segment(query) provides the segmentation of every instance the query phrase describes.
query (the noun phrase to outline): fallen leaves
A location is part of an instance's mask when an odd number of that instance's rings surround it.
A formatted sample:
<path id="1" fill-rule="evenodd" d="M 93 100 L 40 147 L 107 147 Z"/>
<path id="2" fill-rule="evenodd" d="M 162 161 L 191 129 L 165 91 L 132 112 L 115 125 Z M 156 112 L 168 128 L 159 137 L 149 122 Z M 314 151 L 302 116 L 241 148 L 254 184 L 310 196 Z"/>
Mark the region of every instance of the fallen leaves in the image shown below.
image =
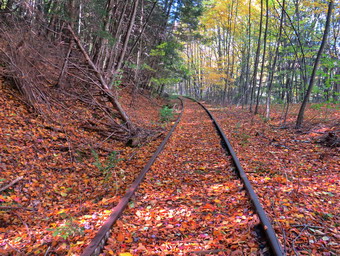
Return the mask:
<path id="1" fill-rule="evenodd" d="M 56 112 L 53 121 L 49 120 L 30 112 L 24 104 L 15 96 L 18 92 L 3 85 L 0 79 L 0 155 L 0 189 L 22 175 L 24 178 L 12 186 L 0 193 L 0 255 L 44 255 L 48 250 L 50 254 L 66 255 L 79 254 L 88 243 L 105 219 L 111 212 L 111 208 L 116 204 L 126 188 L 134 179 L 160 142 L 161 137 L 144 146 L 142 150 L 126 148 L 124 143 L 108 140 L 104 142 L 102 137 L 95 133 L 86 131 L 81 128 L 80 119 L 87 120 L 98 114 L 93 109 L 89 109 L 78 101 L 68 101 L 68 112 Z M 138 125 L 152 129 L 159 129 L 158 116 L 158 107 L 142 96 L 137 96 L 138 102 L 146 108 L 138 108 L 126 106 L 127 110 L 132 113 L 133 119 Z M 98 152 L 100 161 L 104 164 L 110 151 L 119 152 L 119 157 L 124 158 L 112 172 L 111 180 L 105 180 L 104 176 L 93 163 L 92 148 Z M 131 97 L 124 91 L 127 106 Z M 126 236 L 126 242 L 131 241 L 131 237 Z M 30 233 L 32 239 L 28 239 Z"/>
<path id="2" fill-rule="evenodd" d="M 234 250 L 238 249 L 246 255 L 250 254 L 257 246 L 257 253 L 260 250 L 256 240 L 256 236 L 251 231 L 254 221 L 254 215 L 242 185 L 234 173 L 229 160 L 220 144 L 219 138 L 209 118 L 200 106 L 190 101 L 186 101 L 186 107 L 181 122 L 172 137 L 146 177 L 137 193 L 133 208 L 129 208 L 123 215 L 120 221 L 113 230 L 113 234 L 106 247 L 104 254 L 112 250 L 118 254 L 128 251 L 134 255 L 190 255 L 190 252 L 199 251 L 215 251 L 223 253 L 224 250 Z M 126 237 L 130 233 L 133 242 L 127 241 Z"/>
<path id="3" fill-rule="evenodd" d="M 117 185 L 111 187 L 94 166 L 88 143 L 103 142 L 95 133 L 84 131 L 68 120 L 58 120 L 68 122 L 64 127 L 49 123 L 29 112 L 8 90 L 1 86 L 0 103 L 0 133 L 1 156 L 0 188 L 21 176 L 25 176 L 22 180 L 0 194 L 0 205 L 5 208 L 0 208 L 0 255 L 17 254 L 43 255 L 47 251 L 58 255 L 79 254 L 112 211 L 111 210 L 157 146 L 158 141 L 145 145 L 142 150 L 124 148 L 123 143 L 103 143 L 102 148 L 120 151 L 120 157 L 132 160 L 119 162 L 119 170 L 111 181 Z M 128 213 L 117 225 L 107 247 L 108 255 L 140 255 L 170 253 L 178 255 L 195 251 L 209 251 L 229 255 L 234 251 L 241 250 L 245 255 L 258 254 L 258 245 L 248 228 L 259 224 L 257 215 L 249 208 L 245 211 L 244 207 L 248 202 L 242 189 L 242 184 L 237 181 L 208 119 L 194 120 L 197 110 L 191 109 L 185 122 L 181 123 L 178 128 L 180 134 L 173 138 L 171 144 L 162 154 L 162 160 L 156 162 L 141 189 L 136 196 L 137 200 L 130 205 Z M 306 132 L 297 134 L 293 129 L 275 129 L 278 119 L 266 123 L 236 108 L 213 110 L 229 138 L 265 208 L 274 222 L 279 238 L 288 250 L 288 255 L 295 254 L 294 250 L 303 255 L 339 255 L 339 153 L 337 148 L 325 148 L 312 142 L 320 133 L 329 131 L 328 127 L 322 127 L 322 120 L 316 119 L 320 123 Z M 144 102 L 146 109 L 143 113 L 137 111 L 132 115 L 140 125 L 152 127 L 151 120 L 145 117 L 151 114 L 157 119 L 157 109 Z M 66 233 L 74 231 L 67 239 L 53 235 L 48 229 Z M 100 157 L 105 162 L 107 152 L 103 151 Z M 208 131 L 211 136 L 207 137 L 201 135 Z M 83 106 L 77 105 L 79 111 Z"/>
<path id="4" fill-rule="evenodd" d="M 119 253 L 119 256 L 134 256 L 130 253 L 125 253 L 127 252 L 123 253 Z M 113 253 L 113 255 L 114 255 L 114 254 Z"/>
<path id="5" fill-rule="evenodd" d="M 226 109 L 214 109 L 213 114 L 217 117 L 224 131 L 229 138 L 248 176 L 266 211 L 273 220 L 276 231 L 281 242 L 287 249 L 287 255 L 336 255 L 340 253 L 339 239 L 335 236 L 332 230 L 338 230 L 339 186 L 339 158 L 338 149 L 331 149 L 312 143 L 315 130 L 326 132 L 330 128 L 316 128 L 325 125 L 325 121 L 321 119 L 316 119 L 314 124 L 306 128 L 312 132 L 298 133 L 293 129 L 277 129 L 280 121 L 279 113 L 270 121 L 265 123 L 258 116 L 254 117 L 245 110 L 235 107 Z M 318 113 L 308 113 L 306 118 L 308 124 L 308 116 L 322 116 L 322 111 Z M 311 226 L 319 227 L 315 233 Z M 330 119 L 330 127 L 335 120 Z M 332 118 L 338 118 L 334 114 Z M 295 120 L 294 116 L 291 121 Z"/>

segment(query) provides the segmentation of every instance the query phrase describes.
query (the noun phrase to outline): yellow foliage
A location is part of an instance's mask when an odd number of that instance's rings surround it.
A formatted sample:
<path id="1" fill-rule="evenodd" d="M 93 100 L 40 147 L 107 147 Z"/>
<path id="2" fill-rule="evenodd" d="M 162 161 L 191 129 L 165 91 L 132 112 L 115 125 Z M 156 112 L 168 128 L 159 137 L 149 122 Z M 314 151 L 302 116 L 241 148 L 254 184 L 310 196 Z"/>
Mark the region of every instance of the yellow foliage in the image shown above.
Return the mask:
<path id="1" fill-rule="evenodd" d="M 119 256 L 132 256 L 134 255 L 128 252 L 123 252 L 125 253 L 119 253 Z"/>

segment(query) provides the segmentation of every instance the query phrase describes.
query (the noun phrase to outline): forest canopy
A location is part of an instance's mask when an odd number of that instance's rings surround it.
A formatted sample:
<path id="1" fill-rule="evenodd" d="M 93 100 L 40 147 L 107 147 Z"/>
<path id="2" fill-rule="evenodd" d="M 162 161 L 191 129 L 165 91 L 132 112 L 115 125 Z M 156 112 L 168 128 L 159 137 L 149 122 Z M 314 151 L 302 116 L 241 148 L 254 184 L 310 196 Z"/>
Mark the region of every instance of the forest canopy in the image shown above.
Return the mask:
<path id="1" fill-rule="evenodd" d="M 340 61 L 339 24 L 340 12 L 339 4 L 332 1 L 247 0 L 249 1 L 211 0 L 204 2 L 204 10 L 199 19 L 199 27 L 194 31 L 187 27 L 187 31 L 183 56 L 191 73 L 189 79 L 185 79 L 176 89 L 185 94 L 189 94 L 199 99 L 204 99 L 218 103 L 227 104 L 248 105 L 250 110 L 257 114 L 259 104 L 266 104 L 266 117 L 270 118 L 270 107 L 271 103 L 285 104 L 288 108 L 289 104 L 302 102 L 303 111 L 307 102 L 339 104 L 340 80 Z M 304 116 L 299 115 L 298 128 Z"/>

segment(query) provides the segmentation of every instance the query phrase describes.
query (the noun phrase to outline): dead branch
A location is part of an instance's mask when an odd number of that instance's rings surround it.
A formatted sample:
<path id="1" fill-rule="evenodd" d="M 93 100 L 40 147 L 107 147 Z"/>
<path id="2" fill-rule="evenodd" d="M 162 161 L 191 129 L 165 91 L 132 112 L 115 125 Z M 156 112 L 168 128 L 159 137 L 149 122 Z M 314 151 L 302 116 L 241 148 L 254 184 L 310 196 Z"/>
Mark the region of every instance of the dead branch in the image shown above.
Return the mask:
<path id="1" fill-rule="evenodd" d="M 27 224 L 19 214 L 15 212 L 12 213 L 17 216 L 21 221 L 25 227 L 27 231 L 28 235 L 29 242 L 28 243 L 32 242 L 31 241 L 31 231 L 28 226 Z"/>
<path id="2" fill-rule="evenodd" d="M 324 227 L 320 226 L 313 226 L 307 225 L 307 229 L 308 228 L 317 229 L 324 229 Z M 292 225 L 292 227 L 296 227 L 301 228 L 299 227 L 305 228 L 306 226 L 306 225 Z"/>
<path id="3" fill-rule="evenodd" d="M 0 206 L 0 211 L 4 211 L 19 210 L 33 211 L 37 211 L 36 210 L 32 208 L 28 208 L 19 206 Z"/>
<path id="4" fill-rule="evenodd" d="M 104 137 L 108 138 L 113 137 L 119 140 L 124 141 L 128 139 L 128 137 L 124 131 L 120 131 L 119 133 L 119 130 L 113 129 L 115 131 L 113 132 L 107 128 L 104 128 L 96 126 L 86 125 L 82 125 L 81 127 L 86 130 L 94 131 L 98 133 Z"/>
<path id="5" fill-rule="evenodd" d="M 11 182 L 7 185 L 1 188 L 0 187 L 0 192 L 1 192 L 7 189 L 12 186 L 18 182 L 25 177 L 21 176 L 17 178 Z"/>
<path id="6" fill-rule="evenodd" d="M 24 29 L 14 29 L 20 36 L 18 37 L 14 36 L 13 32 L 9 32 L 2 28 L 1 29 L 1 36 L 7 43 L 3 49 L 0 49 L 3 55 L 5 63 L 7 63 L 7 70 L 6 75 L 12 78 L 18 89 L 25 97 L 30 105 L 39 113 L 43 114 L 46 107 L 42 108 L 42 103 L 48 103 L 49 101 L 47 96 L 40 86 L 43 79 L 47 80 L 43 72 L 42 72 L 46 67 L 41 65 L 36 56 L 35 52 L 28 48 L 35 36 L 31 34 L 22 32 Z"/>
<path id="7" fill-rule="evenodd" d="M 112 94 L 108 85 L 105 81 L 101 73 L 94 63 L 93 62 L 83 46 L 81 42 L 77 36 L 76 37 L 75 33 L 70 25 L 68 25 L 68 29 L 71 33 L 76 43 L 83 54 L 88 63 L 91 67 L 95 73 L 101 85 L 101 88 L 106 95 L 113 106 L 119 113 L 122 119 L 126 124 L 128 128 L 133 129 L 133 126 L 129 118 L 118 101 L 116 97 Z"/>
<path id="8" fill-rule="evenodd" d="M 292 247 L 295 254 L 295 255 L 299 255 L 300 254 L 296 251 L 295 244 L 295 243 L 300 237 L 303 233 L 308 227 L 308 225 L 306 224 L 297 236 L 292 242 Z"/>
<path id="9" fill-rule="evenodd" d="M 18 253 L 17 255 L 24 255 L 20 250 L 12 246 L 9 242 L 5 241 L 5 242 L 10 248 Z"/>
<path id="10" fill-rule="evenodd" d="M 56 87 L 60 87 L 65 74 L 66 71 L 67 73 L 67 68 L 69 60 L 70 55 L 73 47 L 73 41 L 71 41 L 69 45 L 69 48 L 65 58 L 65 60 L 63 64 L 63 65 L 58 81 L 56 85 Z"/>

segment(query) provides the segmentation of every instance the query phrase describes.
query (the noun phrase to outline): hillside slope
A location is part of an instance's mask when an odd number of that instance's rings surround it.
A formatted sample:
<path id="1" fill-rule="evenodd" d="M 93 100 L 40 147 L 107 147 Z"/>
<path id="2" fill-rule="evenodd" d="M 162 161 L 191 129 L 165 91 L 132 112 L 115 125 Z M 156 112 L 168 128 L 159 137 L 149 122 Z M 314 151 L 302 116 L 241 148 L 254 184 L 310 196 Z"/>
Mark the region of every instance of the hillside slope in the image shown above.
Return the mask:
<path id="1" fill-rule="evenodd" d="M 125 189 L 133 180 L 160 142 L 162 133 L 166 130 L 166 124 L 159 122 L 159 111 L 164 101 L 160 99 L 149 98 L 138 93 L 133 96 L 133 103 L 131 94 L 127 89 L 120 92 L 122 101 L 133 121 L 141 129 L 152 135 L 137 148 L 126 147 L 125 142 L 114 140 L 93 130 L 85 129 L 81 119 L 92 118 L 99 122 L 101 118 L 97 112 L 79 101 L 73 101 L 65 111 L 57 113 L 54 120 L 36 113 L 24 103 L 24 98 L 8 83 L 1 80 L 0 85 L 0 188 L 4 187 L 12 181 L 19 179 L 14 185 L 0 192 L 0 255 L 24 254 L 44 254 L 47 250 L 60 256 L 69 253 L 79 253 L 82 246 L 93 236 L 96 229 L 109 213 L 111 208 L 115 205 Z"/>

